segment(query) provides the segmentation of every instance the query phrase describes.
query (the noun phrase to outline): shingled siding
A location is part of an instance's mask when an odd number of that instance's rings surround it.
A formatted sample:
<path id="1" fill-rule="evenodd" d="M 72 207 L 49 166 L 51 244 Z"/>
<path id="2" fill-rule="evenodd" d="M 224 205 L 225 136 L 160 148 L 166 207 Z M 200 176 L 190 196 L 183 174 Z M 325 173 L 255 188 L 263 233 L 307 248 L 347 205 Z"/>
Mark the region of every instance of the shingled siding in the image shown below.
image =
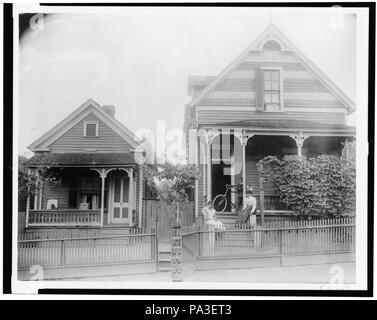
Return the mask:
<path id="1" fill-rule="evenodd" d="M 251 116 L 250 111 L 243 111 L 235 110 L 235 107 L 241 107 L 256 108 L 256 93 L 258 71 L 261 68 L 278 68 L 281 70 L 283 98 L 284 100 L 284 113 L 288 113 L 296 119 L 305 120 L 316 120 L 312 113 L 322 113 L 321 108 L 333 109 L 335 114 L 325 115 L 322 120 L 329 119 L 329 123 L 344 123 L 345 119 L 344 113 L 346 109 L 344 105 L 326 88 L 313 72 L 307 69 L 296 57 L 294 53 L 288 52 L 266 52 L 250 52 L 243 61 L 236 66 L 209 92 L 199 102 L 196 106 L 211 107 L 219 106 L 221 107 L 228 106 L 230 110 L 225 112 L 213 111 L 216 113 L 221 113 L 224 118 L 231 120 L 239 120 L 246 116 Z M 208 116 L 205 111 L 198 110 L 199 114 L 199 122 L 210 116 L 212 121 L 216 119 L 216 115 Z M 297 108 L 302 109 L 302 112 L 298 112 Z"/>
<path id="2" fill-rule="evenodd" d="M 73 152 L 84 152 L 88 149 L 92 152 L 129 152 L 132 148 L 128 143 L 95 115 L 91 113 L 54 142 L 49 147 L 52 152 L 60 153 Z M 83 137 L 84 127 L 84 121 L 99 121 L 99 132 L 98 137 Z"/>
<path id="3" fill-rule="evenodd" d="M 289 111 L 277 113 L 271 113 L 259 112 L 247 110 L 233 110 L 230 107 L 229 110 L 204 110 L 198 111 L 198 117 L 199 123 L 204 124 L 216 123 L 223 122 L 228 122 L 249 119 L 288 119 L 303 120 L 320 122 L 324 123 L 339 124 L 346 124 L 346 117 L 344 113 L 336 112 L 289 112 Z"/>
<path id="4" fill-rule="evenodd" d="M 204 169 L 204 165 L 199 165 L 199 170 L 200 174 L 198 180 L 198 214 L 199 216 L 202 214 L 202 210 L 204 205 L 204 173 L 205 175 Z"/>

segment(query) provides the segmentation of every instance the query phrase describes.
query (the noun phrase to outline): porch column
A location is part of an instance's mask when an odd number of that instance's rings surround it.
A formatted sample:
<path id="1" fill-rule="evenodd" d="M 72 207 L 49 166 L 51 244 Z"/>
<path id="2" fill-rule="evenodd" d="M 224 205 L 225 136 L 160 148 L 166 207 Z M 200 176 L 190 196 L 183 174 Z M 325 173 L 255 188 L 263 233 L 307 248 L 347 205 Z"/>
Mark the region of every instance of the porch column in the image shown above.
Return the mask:
<path id="1" fill-rule="evenodd" d="M 105 180 L 107 176 L 107 175 L 112 169 L 108 169 L 103 168 L 99 169 L 91 169 L 99 173 L 101 180 L 101 213 L 100 222 L 100 226 L 103 227 L 104 221 L 104 202 L 105 184 Z"/>
<path id="2" fill-rule="evenodd" d="M 133 198 L 134 191 L 134 172 L 133 168 L 130 168 L 128 172 L 127 170 L 129 177 L 129 213 L 131 216 L 130 222 L 130 226 L 134 225 L 133 224 L 132 217 L 133 219 L 133 213 L 134 197 Z"/>
<path id="3" fill-rule="evenodd" d="M 40 187 L 41 183 L 40 184 L 39 174 L 37 170 L 36 173 L 36 178 L 37 176 L 36 186 L 34 194 L 34 204 L 33 206 L 34 210 L 38 210 L 37 209 L 38 196 L 40 191 Z"/>
<path id="4" fill-rule="evenodd" d="M 101 169 L 100 178 L 101 176 L 101 227 L 103 227 L 104 219 L 104 202 L 105 184 L 105 179 L 107 175 L 107 171 L 105 169 Z"/>
<path id="5" fill-rule="evenodd" d="M 44 182 L 42 178 L 40 181 L 39 197 L 39 210 L 42 210 L 43 194 Z"/>
<path id="6" fill-rule="evenodd" d="M 211 149 L 212 143 L 215 137 L 221 133 L 216 129 L 208 129 L 206 133 L 206 142 L 207 146 L 206 151 L 206 158 L 207 168 L 206 172 L 207 190 L 207 201 L 213 200 L 212 199 L 212 160 Z"/>
<path id="7" fill-rule="evenodd" d="M 231 159 L 231 169 L 230 167 L 231 175 L 231 185 L 235 185 L 236 184 L 235 179 L 235 172 L 236 160 L 234 156 Z M 235 205 L 238 201 L 237 196 L 235 192 L 231 192 L 231 203 L 235 203 Z M 231 211 L 234 212 L 236 211 L 236 208 L 232 206 L 231 207 Z"/>
<path id="8" fill-rule="evenodd" d="M 144 187 L 143 182 L 143 170 L 142 166 L 139 166 L 139 227 L 142 227 L 142 208 L 143 190 Z"/>
<path id="9" fill-rule="evenodd" d="M 297 148 L 298 156 L 299 159 L 302 159 L 302 149 L 304 141 L 310 136 L 308 136 L 303 134 L 303 132 L 299 132 L 298 134 L 290 135 L 291 138 L 295 140 Z"/>
<path id="10" fill-rule="evenodd" d="M 29 218 L 30 202 L 30 194 L 29 196 L 30 187 L 28 187 L 27 190 L 26 208 L 25 211 L 25 224 L 26 228 L 28 227 L 29 223 Z M 31 174 L 31 170 L 29 169 L 27 169 L 27 173 L 29 177 Z"/>
<path id="11" fill-rule="evenodd" d="M 211 151 L 211 142 L 209 141 L 207 141 L 207 201 L 213 200 L 212 199 L 212 179 L 211 174 L 212 170 Z"/>
<path id="12" fill-rule="evenodd" d="M 245 203 L 246 195 L 247 184 L 246 169 L 246 148 L 248 141 L 253 135 L 254 134 L 251 134 L 246 131 L 235 131 L 234 135 L 239 138 L 242 148 L 242 182 L 243 186 L 242 188 L 243 192 L 242 197 L 243 201 L 242 205 L 246 204 Z"/>
<path id="13" fill-rule="evenodd" d="M 242 185 L 243 195 L 242 193 L 243 201 L 242 206 L 244 206 L 246 197 L 246 175 L 246 149 L 247 141 L 248 139 L 243 135 L 241 140 L 242 150 L 242 179 L 243 187 Z"/>

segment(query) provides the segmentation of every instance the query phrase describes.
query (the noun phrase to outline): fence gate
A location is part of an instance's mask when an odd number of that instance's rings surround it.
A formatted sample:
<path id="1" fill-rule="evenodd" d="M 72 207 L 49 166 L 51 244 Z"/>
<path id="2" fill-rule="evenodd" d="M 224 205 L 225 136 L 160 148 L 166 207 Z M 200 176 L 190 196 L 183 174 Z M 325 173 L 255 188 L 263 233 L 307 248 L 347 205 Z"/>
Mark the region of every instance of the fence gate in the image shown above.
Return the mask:
<path id="1" fill-rule="evenodd" d="M 174 207 L 165 205 L 163 202 L 159 202 L 157 207 L 156 214 L 156 221 L 158 240 L 161 242 L 170 242 L 172 234 L 172 229 L 174 222 L 175 216 Z"/>

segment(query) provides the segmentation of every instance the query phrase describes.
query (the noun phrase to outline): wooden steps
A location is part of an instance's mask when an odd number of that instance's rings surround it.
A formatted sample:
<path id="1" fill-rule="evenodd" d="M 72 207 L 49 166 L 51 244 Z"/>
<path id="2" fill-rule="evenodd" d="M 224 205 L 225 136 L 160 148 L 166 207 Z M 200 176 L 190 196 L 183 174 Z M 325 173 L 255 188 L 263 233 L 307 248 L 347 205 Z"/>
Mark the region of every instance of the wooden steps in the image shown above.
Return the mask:
<path id="1" fill-rule="evenodd" d="M 219 220 L 222 221 L 225 227 L 225 228 L 230 229 L 234 228 L 237 216 L 238 216 L 237 213 L 229 212 L 223 212 L 221 213 L 217 213 L 216 215 Z"/>
<path id="2" fill-rule="evenodd" d="M 161 242 L 158 246 L 158 272 L 170 272 L 171 270 L 171 247 L 170 243 L 165 242 Z"/>

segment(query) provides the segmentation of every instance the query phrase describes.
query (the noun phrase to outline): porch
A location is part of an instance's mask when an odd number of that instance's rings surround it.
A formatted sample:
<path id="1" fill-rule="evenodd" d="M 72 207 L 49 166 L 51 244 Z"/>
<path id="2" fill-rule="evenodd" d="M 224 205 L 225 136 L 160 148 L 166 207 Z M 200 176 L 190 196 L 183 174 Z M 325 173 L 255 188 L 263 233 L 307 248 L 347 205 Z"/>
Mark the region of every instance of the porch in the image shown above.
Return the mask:
<path id="1" fill-rule="evenodd" d="M 295 212 L 289 210 L 279 200 L 279 195 L 276 190 L 262 179 L 256 164 L 266 156 L 276 156 L 280 158 L 291 156 L 300 159 L 304 157 L 310 158 L 325 154 L 341 157 L 344 142 L 355 140 L 355 128 L 343 125 L 336 125 L 293 120 L 279 121 L 262 120 L 256 121 L 248 120 L 244 121 L 218 124 L 204 125 L 199 130 L 200 151 L 199 155 L 205 160 L 198 159 L 202 169 L 203 177 L 198 181 L 197 210 L 198 216 L 206 200 L 213 200 L 219 195 L 226 195 L 226 207 L 220 210 L 219 218 L 224 220 L 224 224 L 233 225 L 236 214 L 237 208 L 242 208 L 246 194 L 246 187 L 253 187 L 253 194 L 257 200 L 257 218 L 262 225 L 265 218 L 274 220 L 295 218 Z M 238 191 L 227 190 L 227 185 L 238 185 Z"/>
<path id="2" fill-rule="evenodd" d="M 101 165 L 95 154 L 90 158 L 92 165 L 62 163 L 62 159 L 66 159 L 67 155 L 57 157 L 51 154 L 49 158 L 54 157 L 54 161 L 61 160 L 48 169 L 57 177 L 56 181 L 40 177 L 38 181 L 38 187 L 33 196 L 27 199 L 26 217 L 26 228 L 76 228 L 127 227 L 138 226 L 141 222 L 141 168 L 134 164 Z M 30 159 L 29 166 L 30 173 L 40 176 L 40 170 L 47 166 L 40 160 L 42 156 L 38 155 Z M 111 153 L 104 158 L 111 159 Z M 45 162 L 46 155 L 42 158 Z M 76 160 L 77 155 L 73 155 Z"/>

